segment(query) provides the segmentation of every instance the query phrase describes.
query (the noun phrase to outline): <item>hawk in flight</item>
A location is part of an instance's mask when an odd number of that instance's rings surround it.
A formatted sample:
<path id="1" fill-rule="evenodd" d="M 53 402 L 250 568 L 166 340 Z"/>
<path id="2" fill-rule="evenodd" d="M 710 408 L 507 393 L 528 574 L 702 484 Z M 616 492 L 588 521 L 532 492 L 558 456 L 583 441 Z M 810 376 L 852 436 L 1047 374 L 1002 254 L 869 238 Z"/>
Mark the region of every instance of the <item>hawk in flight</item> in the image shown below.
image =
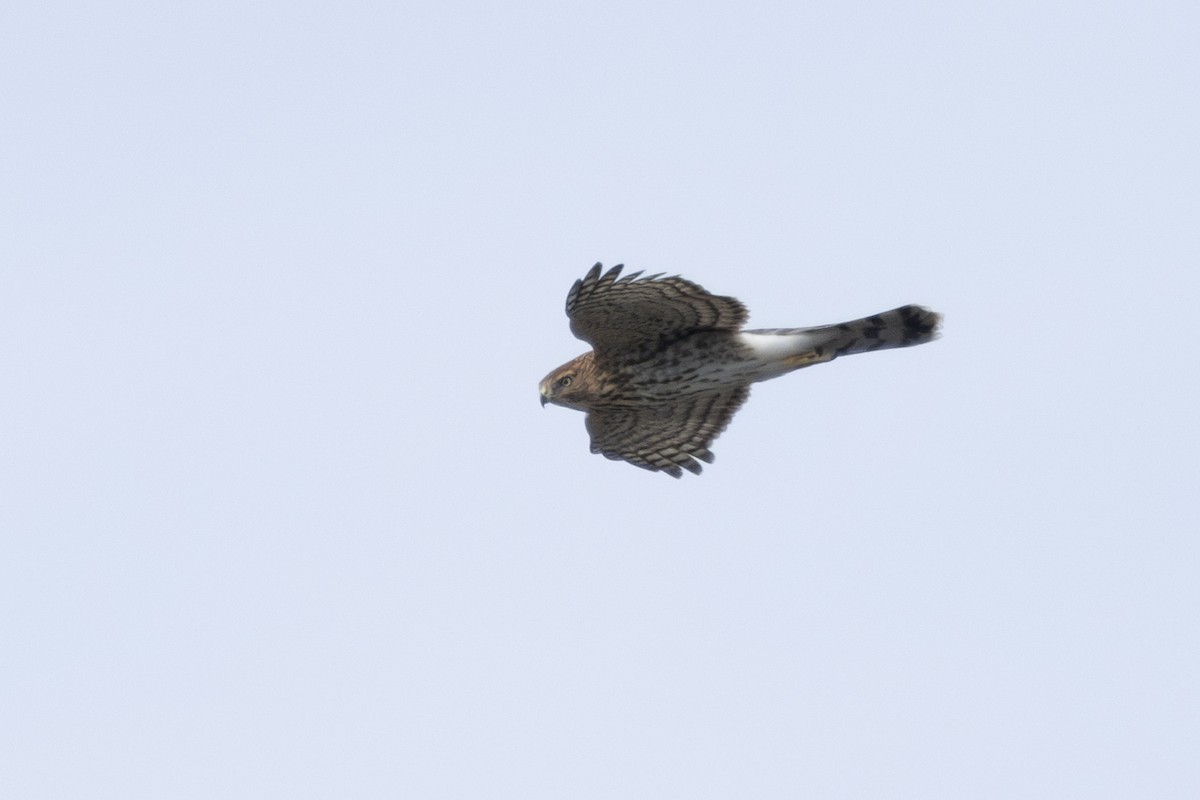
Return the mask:
<path id="1" fill-rule="evenodd" d="M 711 294 L 699 285 L 676 276 L 621 274 L 622 264 L 602 274 L 599 262 L 569 291 L 565 305 L 572 332 L 594 348 L 549 373 L 539 384 L 541 401 L 585 411 L 592 452 L 680 478 L 684 469 L 700 474 L 702 461 L 711 463 L 714 455 L 709 448 L 747 398 L 750 384 L 849 354 L 923 344 L 935 338 L 941 315 L 913 304 L 846 323 L 806 328 L 741 330 L 749 314 L 738 299 Z"/>

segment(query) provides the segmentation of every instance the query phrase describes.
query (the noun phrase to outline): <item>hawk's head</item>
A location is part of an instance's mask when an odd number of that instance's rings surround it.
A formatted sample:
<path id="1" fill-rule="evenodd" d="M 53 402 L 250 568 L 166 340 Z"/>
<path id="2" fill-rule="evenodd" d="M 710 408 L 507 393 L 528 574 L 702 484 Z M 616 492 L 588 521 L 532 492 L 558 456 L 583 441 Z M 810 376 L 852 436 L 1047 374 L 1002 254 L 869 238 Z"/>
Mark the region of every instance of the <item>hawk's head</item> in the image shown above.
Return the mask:
<path id="1" fill-rule="evenodd" d="M 593 360 L 592 353 L 587 353 L 551 371 L 539 384 L 541 402 L 544 407 L 548 403 L 581 410 L 588 410 L 588 402 L 592 396 Z"/>

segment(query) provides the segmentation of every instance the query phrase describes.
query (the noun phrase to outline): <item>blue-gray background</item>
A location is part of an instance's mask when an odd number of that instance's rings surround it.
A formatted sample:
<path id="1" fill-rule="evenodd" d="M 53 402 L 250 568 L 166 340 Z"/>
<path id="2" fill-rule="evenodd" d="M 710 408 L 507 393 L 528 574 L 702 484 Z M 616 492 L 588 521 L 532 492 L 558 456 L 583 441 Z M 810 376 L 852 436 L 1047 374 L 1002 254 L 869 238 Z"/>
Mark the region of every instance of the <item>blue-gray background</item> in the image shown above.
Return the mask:
<path id="1" fill-rule="evenodd" d="M 1198 11 L 1194 3 L 84 3 L 13 3 L 3 11 L 0 279 L 0 624 L 0 789 L 11 798 L 961 798 L 1200 797 L 1200 632 L 1195 329 L 1200 265 Z M 570 285 L 596 260 L 679 274 L 747 303 L 758 328 L 835 322 L 915 301 L 946 313 L 945 336 L 932 346 L 847 359 L 757 387 L 703 476 L 676 481 L 589 455 L 581 414 L 537 405 L 536 381 L 586 346 L 569 335 L 561 304 Z"/>

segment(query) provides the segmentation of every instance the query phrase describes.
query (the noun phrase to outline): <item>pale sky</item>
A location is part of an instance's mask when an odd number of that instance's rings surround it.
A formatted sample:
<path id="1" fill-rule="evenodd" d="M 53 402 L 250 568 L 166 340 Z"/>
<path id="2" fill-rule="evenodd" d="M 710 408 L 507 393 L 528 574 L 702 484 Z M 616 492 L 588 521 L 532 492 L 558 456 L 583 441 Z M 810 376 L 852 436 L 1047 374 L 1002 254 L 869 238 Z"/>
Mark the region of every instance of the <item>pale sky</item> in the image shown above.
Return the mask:
<path id="1" fill-rule="evenodd" d="M 1194 798 L 1200 795 L 1200 527 L 1196 358 L 1190 343 L 1200 297 L 1200 13 L 1194 3 L 60 3 L 12 4 L 0 16 L 0 796 L 16 798 L 361 798 L 571 800 L 630 798 Z M 945 314 L 944 336 L 929 346 L 847 358 L 756 386 L 702 475 L 675 480 L 591 455 L 581 413 L 538 405 L 537 380 L 588 346 L 570 336 L 562 306 L 568 288 L 596 261 L 683 276 L 747 303 L 754 328 L 833 323 L 917 301 Z"/>

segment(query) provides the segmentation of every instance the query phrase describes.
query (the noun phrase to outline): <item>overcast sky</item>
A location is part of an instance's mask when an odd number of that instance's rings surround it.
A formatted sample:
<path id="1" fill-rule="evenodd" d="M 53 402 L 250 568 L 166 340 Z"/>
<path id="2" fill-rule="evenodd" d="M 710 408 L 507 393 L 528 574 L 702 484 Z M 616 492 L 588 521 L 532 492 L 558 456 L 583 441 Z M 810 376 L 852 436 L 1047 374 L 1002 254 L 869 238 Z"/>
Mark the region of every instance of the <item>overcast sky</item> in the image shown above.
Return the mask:
<path id="1" fill-rule="evenodd" d="M 49 3 L 10 3 L 0 24 L 0 793 L 11 798 L 921 798 L 1194 798 L 1200 795 L 1200 522 L 1195 325 L 1200 294 L 1200 13 L 1194 3 L 309 3 Z M 570 335 L 562 305 L 568 289 L 595 261 L 681 275 L 748 305 L 753 327 L 816 326 L 917 301 L 945 313 L 943 338 L 927 346 L 852 357 L 760 385 L 715 447 L 716 463 L 679 481 L 591 455 L 581 413 L 538 404 L 537 380 L 587 347 Z"/>

